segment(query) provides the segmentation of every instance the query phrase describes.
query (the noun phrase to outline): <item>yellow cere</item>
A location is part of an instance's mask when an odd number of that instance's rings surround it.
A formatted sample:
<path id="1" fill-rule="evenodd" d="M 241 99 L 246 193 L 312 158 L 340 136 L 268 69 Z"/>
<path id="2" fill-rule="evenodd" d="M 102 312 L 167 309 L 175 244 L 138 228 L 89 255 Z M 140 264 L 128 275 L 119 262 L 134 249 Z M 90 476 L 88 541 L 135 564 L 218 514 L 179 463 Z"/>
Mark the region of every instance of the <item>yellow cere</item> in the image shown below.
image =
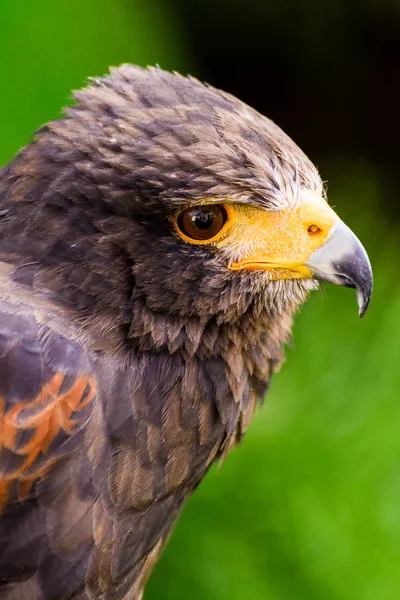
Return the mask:
<path id="1" fill-rule="evenodd" d="M 270 279 L 309 278 L 313 276 L 305 264 L 310 257 L 329 237 L 338 221 L 338 217 L 323 198 L 312 192 L 307 192 L 298 205 L 278 212 L 270 212 L 257 207 L 243 204 L 229 204 L 229 211 L 233 213 L 230 218 L 231 226 L 228 226 L 220 240 L 215 243 L 218 248 L 225 249 L 228 255 L 232 257 L 229 268 L 233 270 L 254 270 L 259 269 L 268 271 Z"/>

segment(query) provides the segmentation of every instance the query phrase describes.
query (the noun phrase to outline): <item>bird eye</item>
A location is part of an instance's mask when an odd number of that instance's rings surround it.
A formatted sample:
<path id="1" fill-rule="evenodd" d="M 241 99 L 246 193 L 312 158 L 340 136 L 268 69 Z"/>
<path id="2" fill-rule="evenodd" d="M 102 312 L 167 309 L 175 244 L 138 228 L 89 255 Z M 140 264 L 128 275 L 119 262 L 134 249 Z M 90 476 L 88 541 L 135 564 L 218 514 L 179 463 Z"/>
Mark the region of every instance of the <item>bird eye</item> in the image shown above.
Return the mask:
<path id="1" fill-rule="evenodd" d="M 177 219 L 176 224 L 178 232 L 191 240 L 201 242 L 205 241 L 210 242 L 221 230 L 228 219 L 227 211 L 220 205 L 210 205 L 208 206 L 199 206 L 190 208 L 180 213 Z"/>

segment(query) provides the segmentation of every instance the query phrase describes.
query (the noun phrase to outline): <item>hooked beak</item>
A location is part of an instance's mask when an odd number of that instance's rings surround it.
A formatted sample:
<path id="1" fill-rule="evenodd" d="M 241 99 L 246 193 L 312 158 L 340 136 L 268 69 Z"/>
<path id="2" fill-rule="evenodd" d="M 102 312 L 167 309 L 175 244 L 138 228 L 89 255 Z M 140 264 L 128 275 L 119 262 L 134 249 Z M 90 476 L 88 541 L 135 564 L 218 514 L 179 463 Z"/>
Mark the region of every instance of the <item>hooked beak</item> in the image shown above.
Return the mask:
<path id="1" fill-rule="evenodd" d="M 373 281 L 371 265 L 367 254 L 362 244 L 347 225 L 339 219 L 333 228 L 329 237 L 325 243 L 313 253 L 305 264 L 311 271 L 313 278 L 356 289 L 360 317 L 363 317 L 368 307 L 372 293 Z"/>

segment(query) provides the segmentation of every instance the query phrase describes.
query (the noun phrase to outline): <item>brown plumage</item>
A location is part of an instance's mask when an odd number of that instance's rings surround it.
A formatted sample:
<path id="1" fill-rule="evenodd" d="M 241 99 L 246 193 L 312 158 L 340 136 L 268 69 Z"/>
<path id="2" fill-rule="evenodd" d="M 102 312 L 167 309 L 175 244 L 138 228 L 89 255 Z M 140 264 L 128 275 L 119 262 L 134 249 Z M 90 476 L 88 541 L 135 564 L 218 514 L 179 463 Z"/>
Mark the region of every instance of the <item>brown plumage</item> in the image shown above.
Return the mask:
<path id="1" fill-rule="evenodd" d="M 282 357 L 282 347 L 289 338 L 293 313 L 316 285 L 314 277 L 357 287 L 361 313 L 365 312 L 371 292 L 371 270 L 361 245 L 324 202 L 321 180 L 311 162 L 278 127 L 233 97 L 192 79 L 154 69 L 123 66 L 74 95 L 78 103 L 66 110 L 66 117 L 45 126 L 0 174 L 0 600 L 137 600 L 183 505 L 215 459 L 223 456 L 240 440 Z"/>

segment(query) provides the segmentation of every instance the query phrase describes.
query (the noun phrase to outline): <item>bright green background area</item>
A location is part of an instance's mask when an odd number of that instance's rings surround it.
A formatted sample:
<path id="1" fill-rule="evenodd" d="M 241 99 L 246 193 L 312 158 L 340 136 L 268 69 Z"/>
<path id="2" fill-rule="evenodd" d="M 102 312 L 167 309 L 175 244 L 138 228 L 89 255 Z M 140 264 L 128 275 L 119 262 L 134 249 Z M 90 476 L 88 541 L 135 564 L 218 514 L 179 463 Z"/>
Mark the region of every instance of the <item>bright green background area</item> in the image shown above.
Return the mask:
<path id="1" fill-rule="evenodd" d="M 320 169 L 330 182 L 330 201 L 363 240 L 370 254 L 375 273 L 375 294 L 369 311 L 363 322 L 358 321 L 354 291 L 327 287 L 313 297 L 296 320 L 293 348 L 287 350 L 288 362 L 275 378 L 264 407 L 256 417 L 241 448 L 233 452 L 221 470 L 214 469 L 189 502 L 171 540 L 144 594 L 147 600 L 212 599 L 233 600 L 397 600 L 400 596 L 400 379 L 398 342 L 400 338 L 400 290 L 398 284 L 398 228 L 392 224 L 390 230 L 381 216 L 382 197 L 380 181 L 369 165 L 326 164 Z M 188 52 L 182 25 L 168 2 L 124 2 L 120 0 L 84 0 L 80 2 L 41 0 L 4 0 L 0 5 L 0 50 L 1 72 L 0 117 L 0 162 L 6 162 L 29 138 L 29 134 L 44 122 L 60 115 L 60 107 L 69 102 L 71 88 L 79 87 L 88 75 L 101 75 L 111 63 L 132 62 L 140 64 L 158 63 L 165 68 L 196 72 Z"/>

